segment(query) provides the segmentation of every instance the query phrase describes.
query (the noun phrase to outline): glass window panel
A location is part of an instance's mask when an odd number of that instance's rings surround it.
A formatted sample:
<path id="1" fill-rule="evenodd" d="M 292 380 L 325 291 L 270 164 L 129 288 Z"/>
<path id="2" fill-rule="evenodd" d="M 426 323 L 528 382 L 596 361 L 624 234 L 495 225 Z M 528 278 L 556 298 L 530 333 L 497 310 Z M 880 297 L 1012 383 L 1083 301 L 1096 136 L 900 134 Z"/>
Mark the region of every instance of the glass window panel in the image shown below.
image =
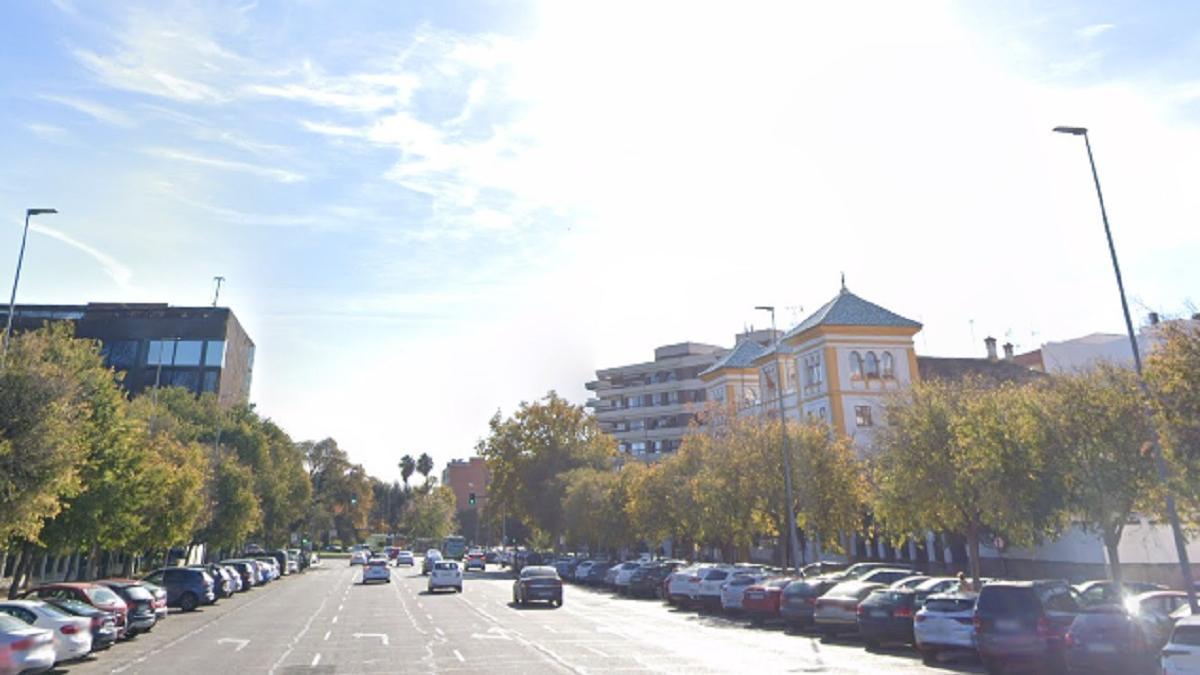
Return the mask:
<path id="1" fill-rule="evenodd" d="M 120 369 L 128 369 L 135 365 L 137 356 L 138 344 L 137 340 L 114 340 L 106 342 L 102 345 L 101 352 L 106 364 L 110 367 Z"/>
<path id="2" fill-rule="evenodd" d="M 223 365 L 225 342 L 222 340 L 216 340 L 206 342 L 206 349 L 204 363 L 207 366 L 221 367 Z"/>
<path id="3" fill-rule="evenodd" d="M 169 365 L 173 362 L 175 345 L 175 341 L 150 340 L 147 357 L 147 364 L 152 365 Z"/>
<path id="4" fill-rule="evenodd" d="M 201 353 L 203 342 L 195 340 L 182 340 L 175 343 L 174 365 L 195 366 L 200 365 Z"/>
<path id="5" fill-rule="evenodd" d="M 202 390 L 205 392 L 217 392 L 219 380 L 219 371 L 217 370 L 209 369 L 204 372 L 203 379 L 203 386 Z"/>
<path id="6" fill-rule="evenodd" d="M 164 371 L 163 386 L 172 386 L 185 388 L 191 391 L 195 391 L 199 388 L 200 374 L 198 371 L 190 369 L 177 369 L 170 372 L 172 373 L 169 382 Z"/>

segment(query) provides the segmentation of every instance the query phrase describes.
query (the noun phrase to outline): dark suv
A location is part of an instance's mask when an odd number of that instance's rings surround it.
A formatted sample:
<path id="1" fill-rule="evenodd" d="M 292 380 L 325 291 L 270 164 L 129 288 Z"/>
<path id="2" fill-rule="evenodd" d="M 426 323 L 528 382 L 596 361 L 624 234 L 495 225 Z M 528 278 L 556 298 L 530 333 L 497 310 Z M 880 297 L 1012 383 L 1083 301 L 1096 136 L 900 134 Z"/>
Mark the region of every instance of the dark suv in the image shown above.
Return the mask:
<path id="1" fill-rule="evenodd" d="M 1064 671 L 1064 638 L 1080 609 L 1074 589 L 1061 579 L 1025 582 L 994 582 L 984 585 L 979 594 L 974 617 L 977 647 L 983 664 L 989 673 L 1001 672 L 1009 662 L 1018 662 L 1054 672 Z"/>
<path id="2" fill-rule="evenodd" d="M 148 575 L 145 580 L 163 587 L 167 590 L 167 604 L 171 607 L 177 607 L 185 611 L 192 611 L 202 604 L 211 604 L 215 602 L 214 581 L 204 570 L 181 567 L 170 567 L 160 569 Z"/>

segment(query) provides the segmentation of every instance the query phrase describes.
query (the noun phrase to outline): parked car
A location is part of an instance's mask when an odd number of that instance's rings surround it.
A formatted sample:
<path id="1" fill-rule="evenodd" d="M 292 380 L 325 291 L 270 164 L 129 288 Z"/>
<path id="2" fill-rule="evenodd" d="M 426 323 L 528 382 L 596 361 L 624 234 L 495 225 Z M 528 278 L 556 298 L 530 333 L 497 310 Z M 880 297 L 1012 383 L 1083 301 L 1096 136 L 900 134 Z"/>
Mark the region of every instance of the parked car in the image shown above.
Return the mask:
<path id="1" fill-rule="evenodd" d="M 698 584 L 700 573 L 707 570 L 709 566 L 699 565 L 689 565 L 675 570 L 667 579 L 664 585 L 668 604 L 686 607 L 690 603 L 691 589 L 693 580 Z"/>
<path id="2" fill-rule="evenodd" d="M 388 560 L 383 557 L 376 557 L 369 560 L 366 565 L 363 565 L 362 576 L 362 584 L 366 585 L 371 581 L 382 581 L 386 583 L 390 583 L 391 575 L 388 565 Z"/>
<path id="3" fill-rule="evenodd" d="M 918 607 L 922 607 L 929 596 L 942 593 L 949 593 L 958 590 L 959 583 L 956 577 L 931 577 L 914 587 L 915 599 Z M 985 582 L 981 578 L 981 583 Z"/>
<path id="4" fill-rule="evenodd" d="M 975 611 L 976 640 L 981 659 L 988 670 L 997 671 L 1014 662 L 1046 670 L 1063 671 L 1064 637 L 1080 609 L 1073 589 L 1062 580 L 1036 581 L 997 581 L 981 587 Z"/>
<path id="5" fill-rule="evenodd" d="M 847 567 L 847 563 L 842 563 L 826 561 L 818 561 L 803 566 L 800 571 L 804 578 L 809 578 L 839 573 L 844 571 Z"/>
<path id="6" fill-rule="evenodd" d="M 716 566 L 707 569 L 689 580 L 689 599 L 691 605 L 704 609 L 716 609 L 720 607 L 721 599 L 721 588 L 733 575 L 733 566 Z"/>
<path id="7" fill-rule="evenodd" d="M 1182 618 L 1176 623 L 1168 641 L 1159 654 L 1162 675 L 1194 675 L 1200 672 L 1200 616 L 1188 616 Z"/>
<path id="8" fill-rule="evenodd" d="M 1103 604 L 1086 609 L 1075 616 L 1074 620 L 1064 637 L 1063 644 L 1067 671 L 1074 673 L 1116 673 L 1124 675 L 1149 675 L 1157 670 L 1158 648 L 1150 642 L 1142 625 L 1128 613 L 1124 606 Z"/>
<path id="9" fill-rule="evenodd" d="M 169 611 L 167 604 L 167 593 L 166 589 L 150 582 L 144 580 L 140 582 L 154 597 L 154 607 L 156 616 L 159 622 L 168 617 Z M 233 574 L 236 578 L 236 573 Z"/>
<path id="10" fill-rule="evenodd" d="M 597 561 L 589 568 L 587 577 L 584 581 L 585 584 L 596 586 L 603 584 L 608 571 L 612 567 L 614 563 L 605 561 Z"/>
<path id="11" fill-rule="evenodd" d="M 257 567 L 252 561 L 241 559 L 230 559 L 221 561 L 220 564 L 231 567 L 238 572 L 242 583 L 241 592 L 248 591 L 258 584 L 258 572 Z"/>
<path id="12" fill-rule="evenodd" d="M 791 577 L 779 577 L 767 579 L 747 588 L 741 603 L 744 612 L 750 619 L 753 625 L 758 626 L 768 623 L 782 620 L 781 609 L 783 590 L 795 579 Z M 742 575 L 735 575 L 734 580 L 739 579 Z"/>
<path id="13" fill-rule="evenodd" d="M 5 614 L 0 616 L 0 675 L 18 675 L 24 673 L 38 673 L 51 669 L 54 665 L 56 657 L 53 632 L 47 629 L 36 627 L 14 617 Z"/>
<path id="14" fill-rule="evenodd" d="M 615 588 L 615 580 L 620 568 L 623 563 L 615 563 L 606 570 L 603 581 L 600 583 L 605 587 L 611 589 Z"/>
<path id="15" fill-rule="evenodd" d="M 433 564 L 428 583 L 428 592 L 432 593 L 441 588 L 451 588 L 460 594 L 463 589 L 463 578 L 462 571 L 457 561 L 438 560 Z"/>
<path id="16" fill-rule="evenodd" d="M 642 567 L 645 563 L 638 561 L 630 561 L 620 564 L 616 569 L 613 584 L 618 594 L 627 594 L 629 587 L 630 579 L 635 571 Z"/>
<path id="17" fill-rule="evenodd" d="M 63 582 L 43 585 L 26 593 L 25 597 L 36 597 L 44 600 L 50 598 L 72 599 L 80 601 L 114 615 L 118 632 L 118 639 L 124 639 L 127 634 L 126 626 L 128 611 L 126 603 L 116 594 L 106 587 L 95 583 L 79 582 Z"/>
<path id="18" fill-rule="evenodd" d="M 157 570 L 143 578 L 148 581 L 167 589 L 167 603 L 169 607 L 176 607 L 186 612 L 194 610 L 202 604 L 213 604 L 216 600 L 213 580 L 206 571 L 182 567 L 170 567 Z"/>
<path id="19" fill-rule="evenodd" d="M 422 575 L 429 575 L 434 568 L 435 564 L 443 559 L 441 552 L 436 549 L 430 549 L 426 551 L 423 561 L 422 570 Z"/>
<path id="20" fill-rule="evenodd" d="M 1151 583 L 1135 582 L 1124 582 L 1119 590 L 1116 583 L 1110 580 L 1094 580 L 1077 584 L 1073 587 L 1078 594 L 1079 604 L 1083 607 L 1094 607 L 1102 605 L 1123 605 L 1128 598 L 1147 592 L 1169 590 L 1166 586 Z"/>
<path id="21" fill-rule="evenodd" d="M 67 613 L 79 617 L 86 618 L 89 622 L 90 631 L 92 635 L 92 653 L 105 650 L 116 642 L 118 633 L 114 615 L 77 600 L 58 598 L 48 598 L 44 601 Z"/>
<path id="22" fill-rule="evenodd" d="M 824 637 L 831 638 L 844 633 L 857 632 L 857 605 L 877 588 L 885 588 L 884 584 L 866 581 L 852 580 L 839 583 L 817 599 L 814 608 L 814 624 Z"/>
<path id="23" fill-rule="evenodd" d="M 808 628 L 814 626 L 814 610 L 817 599 L 839 583 L 831 579 L 820 577 L 815 578 L 795 580 L 790 583 L 784 588 L 781 600 L 780 611 L 781 616 L 789 627 L 796 630 Z"/>
<path id="24" fill-rule="evenodd" d="M 304 571 L 307 567 L 307 558 L 300 549 L 291 548 L 286 550 L 288 558 L 289 572 L 294 573 L 298 573 Z"/>
<path id="25" fill-rule="evenodd" d="M 96 582 L 115 592 L 128 606 L 127 629 L 130 635 L 152 631 L 158 620 L 158 615 L 155 609 L 155 597 L 141 582 L 130 579 L 107 579 Z"/>
<path id="26" fill-rule="evenodd" d="M 975 654 L 975 609 L 978 593 L 960 591 L 956 589 L 950 592 L 929 595 L 914 617 L 914 644 L 927 665 L 933 664 L 941 653 L 966 652 Z"/>
<path id="27" fill-rule="evenodd" d="M 62 663 L 85 657 L 92 649 L 91 619 L 73 615 L 41 600 L 20 599 L 0 602 L 0 612 L 20 620 L 29 625 L 50 630 L 54 636 L 54 664 Z"/>
<path id="28" fill-rule="evenodd" d="M 889 588 L 874 590 L 859 604 L 856 611 L 858 631 L 868 650 L 873 650 L 886 643 L 910 644 L 914 642 L 914 614 L 916 610 L 916 594 L 911 588 Z"/>
<path id="29" fill-rule="evenodd" d="M 870 572 L 879 569 L 906 570 L 906 576 L 914 573 L 913 571 L 900 565 L 894 563 L 882 562 L 862 562 L 853 564 L 840 572 L 833 573 L 831 577 L 839 581 L 849 581 L 859 579 Z"/>
<path id="30" fill-rule="evenodd" d="M 1125 608 L 1142 626 L 1153 647 L 1158 650 L 1167 642 L 1175 622 L 1171 615 L 1181 607 L 1189 607 L 1186 593 L 1179 591 L 1152 591 L 1128 598 L 1125 603 Z"/>
<path id="31" fill-rule="evenodd" d="M 527 566 L 521 570 L 519 578 L 513 583 L 513 604 L 525 605 L 533 601 L 545 601 L 556 607 L 561 607 L 563 602 L 563 584 L 556 570 L 549 566 Z"/>
<path id="32" fill-rule="evenodd" d="M 896 590 L 914 590 L 921 584 L 930 579 L 930 577 L 923 575 L 911 575 L 902 578 L 889 585 L 889 588 Z"/>
<path id="33" fill-rule="evenodd" d="M 349 560 L 349 566 L 364 565 L 369 561 L 369 553 L 364 550 L 357 550 L 352 553 Z"/>
<path id="34" fill-rule="evenodd" d="M 267 568 L 269 582 L 280 578 L 282 573 L 281 572 L 278 561 L 272 556 L 259 556 L 254 558 L 254 559 Z M 370 555 L 369 550 L 367 553 L 369 559 Z"/>
<path id="35" fill-rule="evenodd" d="M 274 550 L 270 555 L 275 561 L 279 575 L 284 576 L 293 572 L 288 565 L 288 556 L 286 550 Z"/>
<path id="36" fill-rule="evenodd" d="M 663 597 L 663 583 L 673 572 L 681 567 L 683 563 L 676 561 L 667 561 L 648 564 L 641 567 L 630 575 L 628 594 L 633 597 Z"/>
<path id="37" fill-rule="evenodd" d="M 743 608 L 743 599 L 747 589 L 762 582 L 767 578 L 765 574 L 744 574 L 734 576 L 721 586 L 720 595 L 720 606 L 723 611 L 731 613 L 740 612 Z"/>
<path id="38" fill-rule="evenodd" d="M 224 566 L 213 563 L 208 564 L 194 565 L 187 566 L 191 569 L 196 569 L 206 571 L 214 581 L 214 592 L 218 598 L 224 598 L 231 597 L 235 592 L 232 579 L 234 575 L 229 573 Z"/>
<path id="39" fill-rule="evenodd" d="M 464 566 L 466 570 L 477 569 L 481 571 L 486 571 L 486 560 L 485 555 L 482 550 L 473 550 L 466 555 Z"/>
<path id="40" fill-rule="evenodd" d="M 885 567 L 883 568 L 876 568 L 865 571 L 862 575 L 856 578 L 856 580 L 873 583 L 877 583 L 885 585 L 890 585 L 899 581 L 912 577 L 912 571 L 901 568 L 893 568 Z"/>
<path id="41" fill-rule="evenodd" d="M 415 558 L 412 551 L 405 550 L 401 550 L 396 553 L 395 559 L 395 566 L 400 567 L 398 566 L 405 565 L 411 567 L 415 565 Z"/>

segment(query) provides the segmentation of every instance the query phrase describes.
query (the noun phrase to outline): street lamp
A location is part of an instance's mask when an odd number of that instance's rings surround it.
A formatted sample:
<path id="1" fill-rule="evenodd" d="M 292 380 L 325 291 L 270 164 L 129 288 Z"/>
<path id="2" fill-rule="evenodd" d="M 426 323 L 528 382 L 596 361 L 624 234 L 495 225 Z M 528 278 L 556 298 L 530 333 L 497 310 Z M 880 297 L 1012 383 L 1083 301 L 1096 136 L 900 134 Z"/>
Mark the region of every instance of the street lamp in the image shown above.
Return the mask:
<path id="1" fill-rule="evenodd" d="M 756 310 L 766 311 L 770 313 L 772 331 L 776 353 L 777 379 L 777 396 L 781 427 L 781 433 L 785 488 L 788 531 L 787 537 L 790 555 L 793 565 L 798 572 L 800 568 L 800 559 L 798 543 L 796 535 L 796 523 L 795 518 L 789 440 L 786 428 L 785 408 L 783 399 L 784 385 L 784 372 L 783 363 L 779 359 L 779 335 L 776 330 L 775 315 L 775 308 L 771 306 L 755 306 Z"/>
<path id="2" fill-rule="evenodd" d="M 1054 128 L 1054 132 L 1083 137 L 1099 202 L 1107 242 L 1115 275 L 1126 327 L 1131 346 L 1139 387 L 1145 400 L 1150 400 L 1150 393 L 1144 379 L 1141 357 L 1129 310 L 1120 269 L 1091 147 L 1087 129 L 1083 127 L 1058 126 Z M 1167 513 L 1171 526 L 1185 588 L 1192 614 L 1200 613 L 1198 605 L 1184 536 L 1180 523 L 1174 495 L 1169 483 L 1169 474 L 1153 419 L 1150 419 L 1150 431 L 1152 435 L 1155 464 L 1159 480 L 1164 487 Z M 1152 416 L 1146 410 L 1147 418 Z"/>
<path id="3" fill-rule="evenodd" d="M 8 346 L 11 336 L 15 306 L 15 300 L 29 228 L 30 216 L 52 214 L 57 214 L 57 210 L 52 208 L 31 208 L 26 210 L 24 228 L 10 301 L 2 348 L 0 352 L 0 369 L 2 369 L 6 358 Z"/>

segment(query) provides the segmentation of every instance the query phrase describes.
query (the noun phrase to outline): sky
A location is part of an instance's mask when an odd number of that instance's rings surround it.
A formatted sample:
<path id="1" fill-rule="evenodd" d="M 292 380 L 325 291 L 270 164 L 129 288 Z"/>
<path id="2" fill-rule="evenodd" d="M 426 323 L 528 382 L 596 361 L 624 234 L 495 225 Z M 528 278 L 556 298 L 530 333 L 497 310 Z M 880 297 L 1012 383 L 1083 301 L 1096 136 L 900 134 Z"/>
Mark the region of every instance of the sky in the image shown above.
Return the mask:
<path id="1" fill-rule="evenodd" d="M 1049 341 L 1124 328 L 1083 139 L 1050 132 L 1057 124 L 1089 127 L 1134 316 L 1193 312 L 1200 275 L 1200 189 L 1200 10 L 1185 3 L 1093 2 L 464 2 L 104 2 L 16 0 L 0 6 L 0 275 L 15 266 L 25 208 L 56 207 L 61 213 L 34 220 L 18 302 L 125 301 L 209 305 L 216 274 L 226 277 L 220 304 L 231 307 L 257 345 L 252 401 L 297 439 L 332 437 L 375 476 L 397 479 L 399 457 L 428 451 L 438 463 L 471 455 L 491 416 L 555 390 L 581 404 L 596 369 L 652 359 L 654 346 L 685 341 L 731 345 L 737 332 L 767 321 L 754 305 L 777 305 L 781 324 L 792 325 L 836 294 L 843 273 L 852 292 L 925 324 L 915 341 L 920 355 L 982 355 L 985 335 L 1027 350 Z"/>

